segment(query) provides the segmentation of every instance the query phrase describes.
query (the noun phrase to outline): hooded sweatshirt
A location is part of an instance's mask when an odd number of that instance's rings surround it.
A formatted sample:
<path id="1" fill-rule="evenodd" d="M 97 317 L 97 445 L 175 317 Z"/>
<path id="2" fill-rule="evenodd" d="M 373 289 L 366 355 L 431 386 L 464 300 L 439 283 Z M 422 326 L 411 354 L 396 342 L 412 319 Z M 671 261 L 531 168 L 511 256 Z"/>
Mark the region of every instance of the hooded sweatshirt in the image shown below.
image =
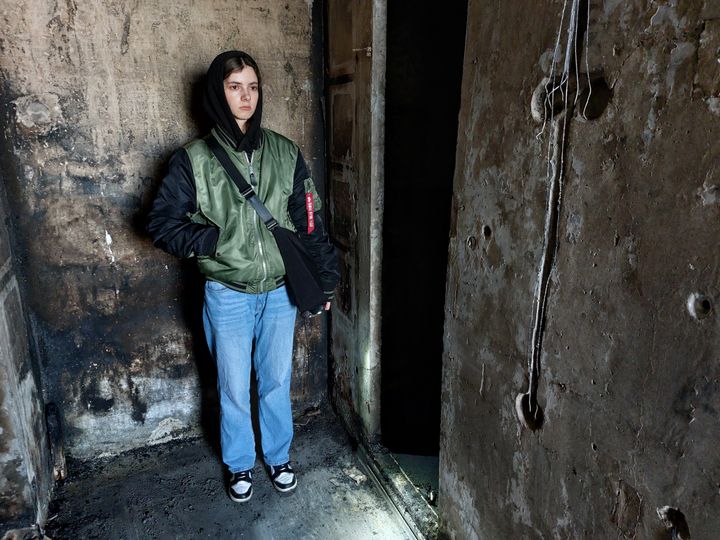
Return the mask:
<path id="1" fill-rule="evenodd" d="M 233 57 L 243 58 L 247 67 L 252 67 L 248 60 L 252 63 L 256 64 L 250 56 L 241 51 L 227 51 L 217 56 L 211 64 L 207 72 L 203 104 L 204 109 L 213 124 L 220 130 L 226 140 L 236 151 L 247 152 L 259 148 L 262 134 L 261 127 L 263 101 L 262 84 L 260 84 L 258 101 L 256 109 L 252 117 L 247 121 L 245 134 L 241 131 L 232 113 L 225 97 L 224 82 L 224 65 L 227 59 Z"/>

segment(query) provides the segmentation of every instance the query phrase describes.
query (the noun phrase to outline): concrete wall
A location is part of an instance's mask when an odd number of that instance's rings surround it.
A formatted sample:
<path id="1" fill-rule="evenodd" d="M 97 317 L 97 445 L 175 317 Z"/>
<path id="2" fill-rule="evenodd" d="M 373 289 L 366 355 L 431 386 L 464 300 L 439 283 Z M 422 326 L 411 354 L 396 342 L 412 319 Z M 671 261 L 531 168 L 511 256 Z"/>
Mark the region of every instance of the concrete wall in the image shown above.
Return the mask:
<path id="1" fill-rule="evenodd" d="M 144 232 L 144 218 L 171 152 L 200 132 L 197 83 L 216 53 L 231 48 L 244 49 L 254 56 L 263 70 L 265 85 L 265 124 L 299 142 L 318 181 L 323 184 L 322 123 L 319 103 L 322 89 L 320 8 L 311 1 L 261 2 L 250 0 L 223 2 L 212 0 L 174 2 L 114 0 L 96 2 L 9 0 L 0 7 L 0 61 L 3 152 L 12 217 L 16 220 L 22 269 L 27 278 L 28 307 L 40 353 L 47 400 L 57 402 L 64 418 L 69 452 L 78 457 L 94 457 L 215 428 L 214 369 L 206 351 L 200 325 L 201 294 L 193 264 L 182 264 L 153 247 Z M 319 321 L 298 333 L 293 397 L 298 411 L 318 401 L 325 390 L 324 331 Z"/>
<path id="2" fill-rule="evenodd" d="M 50 493 L 51 478 L 49 452 L 46 434 L 43 404 L 39 390 L 37 365 L 30 353 L 28 336 L 23 303 L 18 284 L 17 267 L 13 258 L 9 233 L 4 189 L 0 185 L 0 534 L 11 528 L 24 527 L 44 521 Z M 0 180 L 4 175 L 0 171 Z"/>
<path id="3" fill-rule="evenodd" d="M 702 0 L 646 2 L 638 0 L 591 2 L 588 64 L 591 71 L 602 70 L 613 95 L 606 111 L 595 121 L 571 118 L 556 264 L 551 275 L 542 358 L 539 399 L 545 413 L 545 426 L 535 433 L 521 427 L 515 413 L 514 396 L 526 390 L 532 302 L 541 255 L 547 195 L 546 168 L 548 129 L 537 139 L 541 127 L 531 121 L 530 96 L 548 69 L 563 3 L 555 1 L 490 3 L 472 0 L 469 6 L 446 308 L 441 459 L 440 507 L 448 534 L 454 538 L 669 538 L 654 510 L 666 504 L 682 509 L 694 538 L 713 538 L 720 529 L 720 417 L 720 325 L 715 308 L 720 300 L 718 241 L 720 237 L 720 68 L 720 10 L 716 2 Z M 707 295 L 707 303 L 700 302 L 693 317 L 686 303 L 695 292 Z"/>

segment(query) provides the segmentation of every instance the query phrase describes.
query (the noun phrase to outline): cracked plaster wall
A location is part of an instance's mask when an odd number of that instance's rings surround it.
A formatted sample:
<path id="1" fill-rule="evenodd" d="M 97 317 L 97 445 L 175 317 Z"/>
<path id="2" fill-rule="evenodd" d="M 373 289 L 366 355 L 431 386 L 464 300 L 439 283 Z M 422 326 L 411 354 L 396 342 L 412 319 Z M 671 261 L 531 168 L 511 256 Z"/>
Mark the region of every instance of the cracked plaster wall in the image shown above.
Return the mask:
<path id="1" fill-rule="evenodd" d="M 720 4 L 710 0 L 644 2 L 639 0 L 591 2 L 588 63 L 591 71 L 601 70 L 614 95 L 602 117 L 591 122 L 574 115 L 570 125 L 557 257 L 551 276 L 538 400 L 545 411 L 545 426 L 535 433 L 521 427 L 515 413 L 514 396 L 526 390 L 532 303 L 542 245 L 546 197 L 546 132 L 540 139 L 530 113 L 531 93 L 546 72 L 564 3 L 556 1 L 488 3 L 471 0 L 469 7 L 447 288 L 442 422 L 440 507 L 446 532 L 453 538 L 669 538 L 654 509 L 667 504 L 682 509 L 694 538 L 713 538 L 720 529 L 720 417 L 720 324 L 716 310 L 720 297 L 720 196 Z M 687 306 L 693 293 L 703 293 L 715 308 L 705 318 L 695 319 Z"/>
<path id="2" fill-rule="evenodd" d="M 46 401 L 58 403 L 63 417 L 68 451 L 77 457 L 88 458 L 216 428 L 215 373 L 206 352 L 200 325 L 201 294 L 193 264 L 184 264 L 154 248 L 144 232 L 144 218 L 171 152 L 198 134 L 198 82 L 215 54 L 236 47 L 252 53 L 263 71 L 265 90 L 264 124 L 294 139 L 301 146 L 318 183 L 323 185 L 322 126 L 319 105 L 322 89 L 320 8 L 310 1 L 258 2 L 253 0 L 181 2 L 106 0 L 98 2 L 10 0 L 0 6 L 0 103 L 2 114 L 2 161 L 18 245 L 19 266 L 38 353 L 41 360 Z M 320 320 L 297 332 L 293 397 L 297 412 L 318 402 L 325 390 L 324 329 Z"/>

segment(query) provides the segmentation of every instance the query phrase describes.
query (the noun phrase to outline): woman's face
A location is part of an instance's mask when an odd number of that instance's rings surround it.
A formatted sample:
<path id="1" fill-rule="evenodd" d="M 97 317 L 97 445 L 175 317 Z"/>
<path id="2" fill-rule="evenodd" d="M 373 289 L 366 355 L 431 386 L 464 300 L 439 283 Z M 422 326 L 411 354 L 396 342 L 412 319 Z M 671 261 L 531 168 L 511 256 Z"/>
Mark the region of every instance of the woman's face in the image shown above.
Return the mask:
<path id="1" fill-rule="evenodd" d="M 246 66 L 241 70 L 232 72 L 224 81 L 224 86 L 225 96 L 231 111 L 238 124 L 243 134 L 246 130 L 246 121 L 251 118 L 256 109 L 259 97 L 259 86 L 257 76 L 253 68 Z"/>

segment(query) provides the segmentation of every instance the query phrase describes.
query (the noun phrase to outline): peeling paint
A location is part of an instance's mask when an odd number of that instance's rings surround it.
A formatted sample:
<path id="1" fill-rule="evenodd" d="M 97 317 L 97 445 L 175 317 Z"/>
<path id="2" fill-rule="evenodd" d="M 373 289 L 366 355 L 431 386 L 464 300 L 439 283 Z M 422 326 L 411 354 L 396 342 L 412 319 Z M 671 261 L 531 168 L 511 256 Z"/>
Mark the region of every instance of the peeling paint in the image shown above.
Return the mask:
<path id="1" fill-rule="evenodd" d="M 697 51 L 697 47 L 695 43 L 683 42 L 685 43 L 677 43 L 670 53 L 670 60 L 666 71 L 665 82 L 668 96 L 672 96 L 677 85 L 681 88 L 689 87 L 689 80 L 678 80 L 678 74 L 683 69 L 686 71 L 692 70 L 692 64 L 696 56 Z"/>
<path id="2" fill-rule="evenodd" d="M 716 184 L 708 185 L 707 181 L 703 184 L 702 188 L 698 189 L 698 195 L 702 202 L 702 206 L 708 206 L 720 203 L 720 185 Z"/>
<path id="3" fill-rule="evenodd" d="M 711 113 L 717 116 L 720 116 L 720 98 L 716 97 L 710 97 L 705 100 L 706 104 L 707 102 L 708 109 Z"/>
<path id="4" fill-rule="evenodd" d="M 112 238 L 110 234 L 109 234 L 107 230 L 105 230 L 105 236 L 106 250 L 110 258 L 110 260 L 111 264 L 116 262 L 115 261 L 115 256 L 112 250 Z"/>
<path id="5" fill-rule="evenodd" d="M 42 93 L 42 94 L 23 96 L 16 99 L 13 102 L 16 108 L 16 121 L 21 127 L 30 132 L 41 134 L 47 134 L 54 127 L 63 120 L 62 112 L 59 103 L 59 99 L 58 95 L 51 93 Z"/>
<path id="6" fill-rule="evenodd" d="M 157 426 L 153 431 L 147 441 L 149 445 L 165 443 L 179 437 L 189 430 L 189 426 L 179 419 L 175 418 L 165 418 L 159 422 Z"/>

